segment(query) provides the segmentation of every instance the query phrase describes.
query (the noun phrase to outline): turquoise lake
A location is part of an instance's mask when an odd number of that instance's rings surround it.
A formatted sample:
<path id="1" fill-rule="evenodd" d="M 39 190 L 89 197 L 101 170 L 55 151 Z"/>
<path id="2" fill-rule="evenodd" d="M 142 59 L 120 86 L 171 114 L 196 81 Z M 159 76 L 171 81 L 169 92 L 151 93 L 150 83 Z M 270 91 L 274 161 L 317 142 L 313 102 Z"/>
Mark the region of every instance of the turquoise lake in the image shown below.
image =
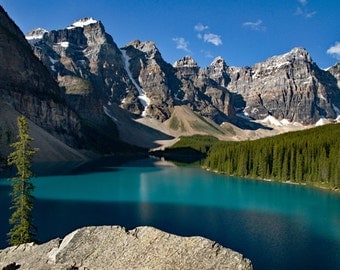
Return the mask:
<path id="1" fill-rule="evenodd" d="M 36 200 L 33 214 L 38 231 L 38 239 L 43 242 L 56 237 L 62 237 L 78 227 L 90 225 L 120 225 L 130 229 L 137 226 L 150 225 L 171 233 L 188 236 L 200 235 L 218 242 L 224 246 L 240 252 L 246 257 L 252 260 L 255 269 L 339 269 L 340 261 L 340 195 L 312 188 L 302 186 L 244 179 L 214 174 L 195 168 L 160 165 L 151 158 L 127 163 L 120 166 L 111 166 L 106 164 L 96 172 L 79 171 L 75 174 L 48 176 L 40 176 L 31 180 L 35 186 L 34 196 Z M 11 188 L 8 180 L 2 179 L 0 183 L 0 248 L 6 247 L 6 234 L 9 230 L 8 223 L 10 199 L 9 194 Z"/>

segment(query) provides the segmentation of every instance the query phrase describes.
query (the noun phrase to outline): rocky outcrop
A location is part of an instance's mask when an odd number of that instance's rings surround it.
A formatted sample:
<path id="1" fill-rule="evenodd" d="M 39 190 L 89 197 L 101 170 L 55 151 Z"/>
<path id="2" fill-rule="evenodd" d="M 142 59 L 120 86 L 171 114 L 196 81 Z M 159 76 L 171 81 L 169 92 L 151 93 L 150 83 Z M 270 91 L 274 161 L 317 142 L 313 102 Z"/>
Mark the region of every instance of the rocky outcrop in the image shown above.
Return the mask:
<path id="1" fill-rule="evenodd" d="M 262 119 L 270 115 L 278 119 L 286 119 L 292 122 L 297 122 L 305 124 L 311 124 L 316 122 L 321 118 L 336 118 L 336 113 L 333 106 L 339 107 L 340 92 L 331 74 L 318 68 L 307 51 L 303 48 L 295 48 L 288 53 L 278 56 L 274 56 L 263 62 L 256 64 L 252 67 L 237 68 L 233 67 L 228 67 L 228 74 L 231 82 L 227 85 L 229 90 L 242 96 L 245 106 L 243 109 L 245 114 L 255 119 Z"/>
<path id="2" fill-rule="evenodd" d="M 110 153 L 129 149 L 126 144 L 122 143 L 119 139 L 117 128 L 111 118 L 104 113 L 104 108 L 110 100 L 116 97 L 111 90 L 116 84 L 105 77 L 106 72 L 115 72 L 116 76 L 120 78 L 119 70 L 114 67 L 115 61 L 122 62 L 120 50 L 114 45 L 111 36 L 106 36 L 103 26 L 99 23 L 89 24 L 83 21 L 83 28 L 76 24 L 63 31 L 49 32 L 43 29 L 32 31 L 29 37 L 25 37 L 21 31 L 9 17 L 5 11 L 0 6 L 0 18 L 1 22 L 0 35 L 0 105 L 17 116 L 17 112 L 25 116 L 35 124 L 35 134 L 41 135 L 46 131 L 59 141 L 56 145 L 63 145 L 67 148 L 60 152 L 54 157 L 45 157 L 45 160 L 68 160 L 70 151 L 69 147 L 79 150 L 90 150 L 95 152 Z M 6 117 L 4 110 L 1 110 L 0 143 L 3 155 L 8 154 L 9 144 L 15 140 L 16 129 L 14 117 Z M 41 61 L 35 56 L 30 45 L 27 40 L 33 44 L 38 44 L 42 46 L 34 47 Z M 46 148 L 46 141 L 36 141 L 35 147 Z M 87 59 L 72 57 L 77 54 L 86 55 Z M 90 74 L 98 74 L 93 79 L 89 80 Z M 104 81 L 107 87 L 97 87 Z M 80 54 L 77 50 L 81 48 L 85 49 Z M 119 89 L 126 93 L 125 86 Z M 46 45 L 40 42 L 46 38 Z M 69 50 L 72 46 L 78 49 Z M 87 67 L 81 63 L 88 63 Z M 93 91 L 98 88 L 102 91 Z M 121 71 L 126 74 L 125 69 Z M 97 46 L 98 42 L 102 46 Z M 45 50 L 49 52 L 45 54 Z"/>
<path id="3" fill-rule="evenodd" d="M 335 66 L 330 67 L 327 71 L 331 74 L 333 75 L 333 76 L 337 81 L 337 85 L 340 90 L 340 62 L 339 62 L 334 65 Z"/>
<path id="4" fill-rule="evenodd" d="M 33 46 L 34 52 L 50 71 L 61 87 L 65 88 L 66 98 L 74 109 L 83 117 L 92 122 L 96 122 L 100 117 L 104 115 L 103 104 L 107 106 L 112 102 L 120 104 L 123 103 L 123 108 L 137 114 L 141 112 L 140 105 L 137 101 L 138 92 L 129 79 L 128 75 L 125 70 L 121 52 L 113 40 L 111 36 L 106 33 L 102 23 L 91 18 L 85 18 L 75 22 L 71 25 L 64 29 L 59 30 L 45 31 L 39 35 L 42 31 L 33 30 L 25 36 Z M 82 104 L 92 104 L 92 107 L 79 106 Z"/>
<path id="5" fill-rule="evenodd" d="M 181 91 L 177 96 L 177 98 L 187 105 L 191 107 L 194 111 L 198 112 L 203 116 L 213 119 L 217 123 L 221 123 L 228 120 L 227 116 L 232 117 L 234 116 L 234 108 L 231 99 L 231 95 L 224 85 L 220 84 L 215 80 L 209 77 L 209 69 L 201 69 L 191 57 L 186 56 L 174 63 L 176 75 L 182 83 L 181 87 Z M 213 62 L 213 64 L 218 61 L 217 60 Z"/>
<path id="6" fill-rule="evenodd" d="M 231 269 L 248 270 L 252 269 L 251 262 L 240 254 L 224 247 L 213 241 L 200 237 L 182 237 L 166 233 L 151 227 L 138 227 L 130 231 L 118 226 L 105 226 L 101 227 L 87 227 L 74 231 L 61 240 L 56 239 L 41 245 L 27 244 L 8 248 L 0 251 L 0 268 L 7 269 L 118 269 Z"/>
<path id="7" fill-rule="evenodd" d="M 51 76 L 46 68 L 34 55 L 23 34 L 8 16 L 0 5 L 0 18 L 1 22 L 0 35 L 0 91 L 1 101 L 9 104 L 19 112 L 31 120 L 36 124 L 49 132 L 65 143 L 74 147 L 78 146 L 79 140 L 82 136 L 80 119 L 76 113 L 67 106 L 58 86 Z"/>
<path id="8" fill-rule="evenodd" d="M 121 51 L 124 51 L 125 58 L 128 63 L 129 64 L 125 67 L 130 69 L 132 77 L 131 78 L 135 83 L 139 89 L 139 98 L 142 99 L 145 94 L 146 99 L 143 105 L 144 115 L 148 115 L 161 121 L 164 121 L 169 118 L 173 110 L 174 102 L 174 93 L 178 92 L 179 86 L 179 82 L 174 75 L 174 70 L 172 66 L 164 61 L 154 42 L 142 42 L 136 40 L 123 47 Z"/>

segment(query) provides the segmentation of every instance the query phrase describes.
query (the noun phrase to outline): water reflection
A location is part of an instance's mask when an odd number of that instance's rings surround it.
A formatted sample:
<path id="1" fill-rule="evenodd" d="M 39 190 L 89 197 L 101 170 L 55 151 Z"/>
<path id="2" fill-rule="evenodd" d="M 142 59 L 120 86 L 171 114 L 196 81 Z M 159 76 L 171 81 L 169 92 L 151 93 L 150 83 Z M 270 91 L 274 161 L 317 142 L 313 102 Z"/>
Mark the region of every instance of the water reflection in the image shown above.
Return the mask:
<path id="1" fill-rule="evenodd" d="M 256 269 L 335 269 L 340 263 L 340 225 L 340 196 L 304 187 L 240 179 L 213 174 L 194 168 L 180 168 L 167 165 L 158 167 L 153 166 L 143 167 L 141 162 L 136 162 L 109 171 L 76 175 L 41 177 L 34 179 L 36 203 L 34 214 L 40 240 L 45 241 L 55 237 L 60 237 L 79 227 L 90 225 L 121 225 L 130 229 L 142 225 L 148 225 L 181 235 L 201 235 L 241 252 L 252 260 Z M 0 181 L 0 224 L 8 224 L 10 187 L 6 181 Z M 8 225 L 0 226 L 0 244 L 5 247 Z"/>

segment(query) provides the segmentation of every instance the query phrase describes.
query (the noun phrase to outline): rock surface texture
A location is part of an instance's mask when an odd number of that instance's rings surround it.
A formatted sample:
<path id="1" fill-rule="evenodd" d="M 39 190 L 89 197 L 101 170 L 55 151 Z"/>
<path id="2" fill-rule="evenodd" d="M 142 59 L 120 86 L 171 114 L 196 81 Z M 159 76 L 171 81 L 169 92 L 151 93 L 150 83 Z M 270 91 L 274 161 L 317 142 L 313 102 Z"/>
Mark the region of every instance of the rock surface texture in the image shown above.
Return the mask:
<path id="1" fill-rule="evenodd" d="M 110 43 L 110 37 L 105 35 L 102 25 L 98 23 L 93 23 L 83 26 L 89 28 L 85 35 L 80 26 L 60 31 L 53 31 L 49 32 L 43 29 L 33 30 L 28 40 L 0 5 L 0 108 L 0 141 L 1 155 L 6 156 L 10 150 L 9 145 L 16 139 L 17 129 L 15 125 L 17 115 L 21 114 L 28 118 L 34 127 L 32 138 L 43 138 L 43 140 L 35 140 L 35 146 L 41 149 L 41 154 L 37 154 L 44 160 L 48 159 L 57 161 L 70 159 L 65 148 L 71 148 L 84 152 L 92 151 L 97 152 L 112 153 L 119 147 L 124 148 L 125 146 L 118 138 L 118 131 L 111 118 L 105 114 L 104 107 L 107 103 L 106 92 L 109 92 L 115 83 L 108 80 L 105 74 L 114 70 L 119 78 L 121 78 L 119 68 L 112 67 L 116 60 L 122 62 L 120 50 Z M 45 37 L 55 42 L 51 46 L 51 43 L 41 44 L 42 47 L 35 47 L 35 52 L 41 54 L 41 61 L 35 56 L 28 41 L 35 44 Z M 50 153 L 45 150 L 47 144 L 57 144 L 61 151 Z M 72 58 L 82 45 L 88 58 Z M 93 73 L 99 75 L 89 82 L 88 77 Z M 46 131 L 52 135 L 53 143 L 48 136 L 42 136 Z M 66 37 L 73 38 L 75 46 L 71 44 L 70 40 L 66 41 Z M 104 50 L 109 59 L 101 59 Z M 86 157 L 78 154 L 72 157 L 82 159 Z M 51 55 L 42 53 L 49 48 Z M 101 91 L 92 93 L 95 86 Z M 121 87 L 125 94 L 126 87 Z M 100 47 L 92 45 L 101 43 Z M 73 30 L 77 33 L 71 35 Z M 68 46 L 73 47 L 70 51 Z M 125 69 L 121 71 L 126 74 Z M 59 72 L 55 72 L 58 68 Z"/>
<path id="2" fill-rule="evenodd" d="M 272 57 L 265 61 L 250 67 L 241 68 L 229 67 L 228 72 L 230 79 L 228 86 L 229 90 L 240 95 L 244 102 L 244 113 L 254 119 L 263 119 L 270 115 L 280 120 L 286 119 L 292 122 L 298 122 L 304 124 L 312 124 L 317 122 L 321 118 L 330 118 L 335 119 L 337 115 L 336 111 L 340 104 L 340 91 L 337 85 L 336 78 L 336 71 L 334 68 L 334 75 L 327 71 L 322 70 L 314 63 L 309 54 L 304 48 L 295 48 L 285 54 Z"/>
<path id="3" fill-rule="evenodd" d="M 34 55 L 23 34 L 0 6 L 0 18 L 1 22 L 0 35 L 0 93 L 1 101 L 10 104 L 19 112 L 25 115 L 35 123 L 66 143 L 73 146 L 77 146 L 77 140 L 82 136 L 80 128 L 80 120 L 75 112 L 65 105 L 65 101 L 61 95 L 59 87 L 50 75 L 46 68 Z"/>
<path id="4" fill-rule="evenodd" d="M 222 246 L 215 242 L 201 237 L 181 237 L 167 233 L 151 227 L 138 227 L 129 231 L 117 226 L 104 226 L 100 227 L 87 227 L 76 230 L 68 235 L 62 240 L 55 239 L 41 245 L 27 244 L 8 248 L 0 251 L 0 269 L 12 265 L 12 269 L 124 269 L 212 269 L 249 270 L 253 268 L 251 262 L 240 254 Z"/>
<path id="5" fill-rule="evenodd" d="M 67 94 L 80 96 L 89 95 L 101 96 L 103 100 L 117 103 L 121 108 L 139 116 L 148 116 L 163 122 L 169 119 L 174 111 L 174 106 L 188 106 L 199 115 L 210 119 L 219 124 L 226 122 L 237 122 L 239 113 L 245 115 L 252 119 L 259 120 L 272 116 L 280 120 L 286 120 L 303 124 L 313 124 L 322 118 L 336 119 L 340 107 L 339 68 L 335 66 L 326 71 L 319 68 L 304 48 L 295 48 L 285 54 L 272 57 L 251 67 L 229 67 L 222 57 L 218 57 L 206 68 L 200 68 L 191 56 L 186 56 L 171 65 L 165 62 L 154 42 L 149 41 L 143 42 L 136 40 L 131 42 L 120 50 L 99 21 L 87 18 L 64 29 L 50 32 L 39 28 L 29 33 L 26 37 L 33 46 L 36 55 L 42 60 L 61 86 L 65 87 Z"/>

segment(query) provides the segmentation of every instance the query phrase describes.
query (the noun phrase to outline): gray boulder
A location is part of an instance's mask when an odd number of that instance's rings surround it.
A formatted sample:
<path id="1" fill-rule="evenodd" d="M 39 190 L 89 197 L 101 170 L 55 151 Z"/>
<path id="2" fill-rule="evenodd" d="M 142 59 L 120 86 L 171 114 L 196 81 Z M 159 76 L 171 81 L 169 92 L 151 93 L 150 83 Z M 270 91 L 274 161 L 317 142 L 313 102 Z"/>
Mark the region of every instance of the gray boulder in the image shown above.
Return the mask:
<path id="1" fill-rule="evenodd" d="M 241 254 L 224 247 L 213 241 L 200 237 L 182 237 L 167 233 L 151 227 L 138 227 L 129 231 L 122 227 L 116 226 L 102 226 L 100 227 L 87 227 L 79 229 L 69 234 L 62 240 L 55 239 L 41 245 L 27 244 L 11 247 L 0 251 L 0 269 L 7 269 L 37 269 L 150 269 L 240 269 L 249 270 L 253 268 L 249 259 L 244 258 Z"/>

